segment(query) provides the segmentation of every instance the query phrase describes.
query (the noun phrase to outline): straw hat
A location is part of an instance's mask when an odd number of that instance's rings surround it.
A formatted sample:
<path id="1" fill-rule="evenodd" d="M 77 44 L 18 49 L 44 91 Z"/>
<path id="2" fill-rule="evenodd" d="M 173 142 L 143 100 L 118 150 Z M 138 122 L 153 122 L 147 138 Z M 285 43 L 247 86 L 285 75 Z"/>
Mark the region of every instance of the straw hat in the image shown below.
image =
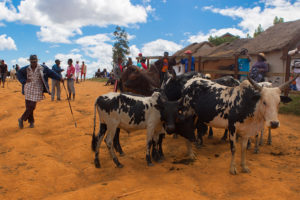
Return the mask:
<path id="1" fill-rule="evenodd" d="M 265 60 L 266 60 L 266 57 L 264 53 L 259 53 L 258 56 L 259 56 Z"/>
<path id="2" fill-rule="evenodd" d="M 192 54 L 192 51 L 191 50 L 187 50 L 183 53 L 188 54 Z"/>

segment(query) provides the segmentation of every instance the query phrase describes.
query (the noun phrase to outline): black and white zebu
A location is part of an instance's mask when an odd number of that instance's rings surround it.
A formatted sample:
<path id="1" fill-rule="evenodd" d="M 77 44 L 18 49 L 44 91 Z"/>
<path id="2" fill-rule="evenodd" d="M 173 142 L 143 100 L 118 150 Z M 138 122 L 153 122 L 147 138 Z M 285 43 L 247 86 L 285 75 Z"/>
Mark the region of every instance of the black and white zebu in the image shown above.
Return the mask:
<path id="1" fill-rule="evenodd" d="M 101 143 L 107 130 L 105 141 L 111 155 L 115 164 L 120 168 L 123 166 L 118 160 L 113 148 L 113 141 L 116 133 L 119 133 L 119 129 L 123 129 L 129 133 L 136 130 L 147 129 L 146 159 L 148 166 L 152 165 L 150 154 L 151 145 L 155 146 L 158 142 L 160 133 L 164 132 L 164 128 L 168 132 L 173 132 L 175 127 L 175 122 L 178 116 L 178 101 L 167 101 L 166 97 L 161 92 L 155 92 L 149 97 L 123 93 L 116 93 L 112 92 L 98 97 L 95 103 L 94 114 L 94 127 L 92 141 L 92 150 L 95 151 L 95 158 L 94 162 L 96 168 L 100 168 L 100 162 L 98 156 Z M 96 109 L 100 119 L 100 124 L 98 136 L 95 136 Z"/>
<path id="2" fill-rule="evenodd" d="M 213 127 L 228 129 L 230 134 L 230 144 L 232 156 L 230 171 L 231 174 L 236 174 L 235 160 L 236 142 L 236 132 L 242 137 L 241 150 L 242 151 L 241 160 L 242 172 L 250 172 L 250 171 L 245 162 L 245 155 L 248 138 L 255 135 L 263 129 L 264 125 L 271 128 L 279 128 L 278 111 L 280 101 L 285 102 L 288 97 L 281 97 L 280 95 L 284 88 L 288 86 L 292 80 L 278 87 L 270 88 L 258 86 L 258 84 L 248 77 L 249 81 L 247 80 L 243 81 L 239 86 L 233 87 L 229 87 L 201 78 L 194 78 L 189 80 L 185 85 L 183 92 L 183 110 L 186 115 L 196 114 L 200 122 Z"/>

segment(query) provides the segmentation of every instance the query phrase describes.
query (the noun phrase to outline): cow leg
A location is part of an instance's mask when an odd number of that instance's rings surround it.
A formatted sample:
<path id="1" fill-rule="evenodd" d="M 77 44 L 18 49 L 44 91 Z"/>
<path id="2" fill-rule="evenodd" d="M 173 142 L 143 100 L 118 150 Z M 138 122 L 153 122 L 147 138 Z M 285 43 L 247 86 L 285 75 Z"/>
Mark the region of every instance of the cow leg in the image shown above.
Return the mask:
<path id="1" fill-rule="evenodd" d="M 263 144 L 263 137 L 264 129 L 262 129 L 260 137 L 259 145 L 262 146 Z"/>
<path id="2" fill-rule="evenodd" d="M 176 133 L 174 133 L 173 136 L 174 139 L 177 139 L 178 138 L 178 134 Z"/>
<path id="3" fill-rule="evenodd" d="M 120 132 L 120 128 L 117 128 L 116 131 L 113 142 L 113 145 L 117 153 L 118 151 L 120 155 L 120 156 L 124 156 L 125 155 L 120 144 L 120 140 L 119 138 Z"/>
<path id="4" fill-rule="evenodd" d="M 99 132 L 97 136 L 96 146 L 95 151 L 95 156 L 94 163 L 96 168 L 100 168 L 101 166 L 99 159 L 99 156 L 101 143 L 106 132 L 107 128 L 106 124 L 102 123 L 100 125 Z"/>
<path id="5" fill-rule="evenodd" d="M 213 138 L 213 132 L 212 127 L 209 127 L 209 133 L 208 138 L 211 139 Z"/>
<path id="6" fill-rule="evenodd" d="M 196 158 L 196 154 L 195 156 L 192 146 L 192 143 L 188 140 L 186 140 L 187 151 L 187 155 L 190 159 L 194 160 Z"/>
<path id="7" fill-rule="evenodd" d="M 153 135 L 154 131 L 152 129 L 148 129 L 147 132 L 146 147 L 146 161 L 148 166 L 153 166 L 153 164 L 151 160 L 150 151 L 151 147 L 153 144 L 154 143 L 153 139 L 154 133 Z"/>
<path id="8" fill-rule="evenodd" d="M 236 144 L 236 132 L 234 131 L 230 131 L 229 137 L 230 141 L 230 146 L 232 155 L 230 167 L 230 173 L 234 175 L 238 174 L 237 173 L 235 164 L 235 160 Z"/>
<path id="9" fill-rule="evenodd" d="M 272 143 L 271 129 L 272 128 L 269 128 L 268 139 L 268 145 L 271 145 Z"/>
<path id="10" fill-rule="evenodd" d="M 259 153 L 259 146 L 258 148 L 259 144 L 259 138 L 258 140 L 259 135 L 257 134 L 255 137 L 255 146 L 254 153 L 257 153 L 255 154 Z"/>
<path id="11" fill-rule="evenodd" d="M 248 137 L 242 137 L 241 146 L 241 160 L 242 172 L 245 173 L 250 173 L 250 171 L 246 164 L 246 149 L 248 141 Z"/>
<path id="12" fill-rule="evenodd" d="M 251 142 L 250 138 L 248 138 L 247 145 L 246 149 L 247 148 L 248 151 L 251 147 Z"/>
<path id="13" fill-rule="evenodd" d="M 116 131 L 117 127 L 112 125 L 111 127 L 108 127 L 108 133 L 106 138 L 105 139 L 106 144 L 111 156 L 112 157 L 114 162 L 118 168 L 122 168 L 123 166 L 119 161 L 114 151 L 113 145 L 113 141 Z"/>
<path id="14" fill-rule="evenodd" d="M 164 156 L 162 146 L 163 138 L 165 138 L 165 134 L 164 133 L 160 133 L 162 134 L 159 134 L 158 145 L 158 152 L 160 160 L 164 160 Z"/>
<path id="15" fill-rule="evenodd" d="M 228 136 L 228 129 L 225 129 L 223 137 L 221 139 L 222 141 L 226 141 Z"/>
<path id="16" fill-rule="evenodd" d="M 202 147 L 203 143 L 203 137 L 207 131 L 208 128 L 207 125 L 197 122 L 196 126 L 197 130 L 196 146 L 198 149 Z"/>

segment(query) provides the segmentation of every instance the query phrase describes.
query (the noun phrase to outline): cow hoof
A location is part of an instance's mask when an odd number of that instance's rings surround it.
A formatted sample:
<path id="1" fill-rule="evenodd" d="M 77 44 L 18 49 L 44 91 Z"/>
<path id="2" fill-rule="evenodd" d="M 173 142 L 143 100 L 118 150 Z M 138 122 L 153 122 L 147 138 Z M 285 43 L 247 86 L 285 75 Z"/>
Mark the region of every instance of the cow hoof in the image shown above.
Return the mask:
<path id="1" fill-rule="evenodd" d="M 221 140 L 222 142 L 226 142 L 227 138 L 223 138 L 222 136 Z"/>
<path id="2" fill-rule="evenodd" d="M 152 163 L 148 163 L 146 164 L 150 167 L 154 166 L 154 164 Z"/>
<path id="3" fill-rule="evenodd" d="M 99 160 L 94 160 L 95 167 L 97 168 L 101 168 L 101 166 Z"/>
<path id="4" fill-rule="evenodd" d="M 259 142 L 259 146 L 263 146 L 263 142 Z"/>
<path id="5" fill-rule="evenodd" d="M 173 136 L 173 139 L 177 139 L 178 137 L 177 133 L 176 135 L 175 133 Z"/>
<path id="6" fill-rule="evenodd" d="M 242 168 L 242 173 L 250 173 L 251 172 L 249 168 L 246 166 Z"/>
<path id="7" fill-rule="evenodd" d="M 213 139 L 213 136 L 212 135 L 208 135 L 208 139 Z"/>
<path id="8" fill-rule="evenodd" d="M 233 175 L 237 175 L 237 171 L 235 167 L 233 167 L 230 169 L 230 173 Z"/>
<path id="9" fill-rule="evenodd" d="M 201 149 L 203 145 L 199 144 L 197 144 L 195 145 L 197 149 Z"/>
<path id="10" fill-rule="evenodd" d="M 254 153 L 257 154 L 259 153 L 259 149 L 254 149 Z"/>
<path id="11" fill-rule="evenodd" d="M 119 154 L 121 157 L 125 156 L 125 153 L 124 152 L 120 152 Z"/>
<path id="12" fill-rule="evenodd" d="M 267 143 L 268 145 L 272 145 L 272 141 L 268 141 Z"/>
<path id="13" fill-rule="evenodd" d="M 120 163 L 116 166 L 119 168 L 123 168 L 124 166 L 124 165 Z"/>

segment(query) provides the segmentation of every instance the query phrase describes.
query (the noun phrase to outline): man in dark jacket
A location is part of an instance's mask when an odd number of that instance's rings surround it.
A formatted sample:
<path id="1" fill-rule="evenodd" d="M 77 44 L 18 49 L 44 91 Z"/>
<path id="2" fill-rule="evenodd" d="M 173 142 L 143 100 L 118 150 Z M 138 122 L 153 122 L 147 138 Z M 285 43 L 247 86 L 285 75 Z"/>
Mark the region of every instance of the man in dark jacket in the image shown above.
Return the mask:
<path id="1" fill-rule="evenodd" d="M 51 96 L 51 100 L 54 101 L 55 93 L 55 89 L 57 92 L 57 99 L 58 101 L 62 100 L 60 98 L 60 80 L 58 80 L 52 79 L 52 87 Z M 60 63 L 61 61 L 57 59 L 56 58 L 55 63 L 57 63 L 52 66 L 52 70 L 54 71 L 62 77 L 61 72 L 65 70 L 60 67 Z"/>
<path id="2" fill-rule="evenodd" d="M 21 82 L 22 86 L 22 92 L 25 96 L 25 103 L 26 109 L 22 116 L 18 120 L 20 130 L 23 128 L 23 121 L 27 120 L 30 124 L 30 128 L 34 128 L 34 121 L 33 112 L 36 106 L 36 103 L 44 98 L 43 92 L 46 92 L 50 94 L 49 90 L 48 81 L 48 77 L 58 80 L 62 80 L 61 76 L 52 70 L 47 67 L 48 66 L 42 65 L 42 66 L 38 64 L 38 59 L 36 55 L 31 55 L 29 59 L 30 65 L 24 67 L 20 69 L 17 73 L 17 79 Z"/>
<path id="3" fill-rule="evenodd" d="M 5 85 L 5 82 L 7 74 L 7 66 L 4 61 L 5 60 L 1 60 L 0 69 L 0 77 L 1 75 L 0 80 L 0 86 L 2 81 L 3 87 L 2 85 L 3 89 Z"/>

